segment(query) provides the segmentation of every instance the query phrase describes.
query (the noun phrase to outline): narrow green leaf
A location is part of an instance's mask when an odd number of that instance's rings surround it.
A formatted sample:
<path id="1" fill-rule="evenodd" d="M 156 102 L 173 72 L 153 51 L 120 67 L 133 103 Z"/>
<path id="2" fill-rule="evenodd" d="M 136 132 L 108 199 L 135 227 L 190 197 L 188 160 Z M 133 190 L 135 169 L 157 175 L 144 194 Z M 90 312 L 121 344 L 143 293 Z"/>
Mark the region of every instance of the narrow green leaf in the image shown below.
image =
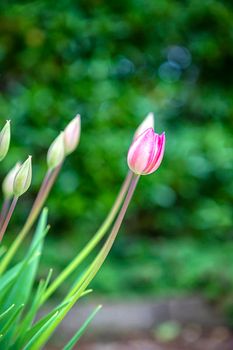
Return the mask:
<path id="1" fill-rule="evenodd" d="M 85 296 L 93 292 L 93 289 L 88 289 L 84 291 L 81 295 L 81 297 Z"/>
<path id="2" fill-rule="evenodd" d="M 88 326 L 91 322 L 95 316 L 102 307 L 102 305 L 99 305 L 91 314 L 84 323 L 74 336 L 67 344 L 63 349 L 64 350 L 72 350 L 78 341 L 85 331 Z"/>
<path id="3" fill-rule="evenodd" d="M 53 269 L 50 269 L 44 284 L 43 285 L 43 286 L 40 297 L 39 303 L 40 307 L 43 303 L 43 297 L 46 292 L 47 289 L 51 279 L 53 271 Z"/>
<path id="4" fill-rule="evenodd" d="M 14 303 L 18 305 L 26 302 L 29 296 L 34 280 L 39 260 L 39 256 L 35 257 L 36 251 L 41 251 L 43 242 L 41 239 L 43 237 L 46 230 L 47 210 L 44 210 L 40 218 L 35 235 L 28 253 L 26 258 L 24 260 L 20 270 L 17 275 L 17 280 L 16 280 L 12 289 L 8 295 L 4 303 L 5 307 Z"/>
<path id="5" fill-rule="evenodd" d="M 61 312 L 68 307 L 72 302 L 73 305 L 73 301 L 76 296 L 77 295 L 65 300 L 64 302 L 59 305 L 35 324 L 24 336 L 21 340 L 21 342 L 20 344 L 22 345 L 29 341 L 44 325 L 48 320 L 50 320 L 53 315 L 57 312 L 59 312 L 58 317 L 60 313 Z M 92 289 L 88 289 L 81 293 L 80 294 L 80 298 L 92 292 Z M 45 333 L 47 329 L 53 322 L 51 322 L 48 327 L 44 330 L 44 333 L 41 333 L 41 337 L 43 338 L 43 334 Z M 41 340 L 39 337 L 38 342 L 42 341 Z"/>
<path id="6" fill-rule="evenodd" d="M 37 334 L 42 327 L 58 312 L 59 312 L 69 304 L 70 300 L 67 300 L 55 308 L 42 318 L 30 329 L 25 333 L 27 334 L 22 335 L 22 337 L 19 343 L 23 345 L 28 342 L 33 338 L 35 334 Z"/>
<path id="7" fill-rule="evenodd" d="M 20 349 L 22 348 L 23 341 L 24 339 L 23 337 L 29 329 L 32 324 L 35 317 L 41 305 L 40 301 L 43 294 L 48 284 L 52 274 L 52 269 L 50 269 L 47 277 L 46 280 L 41 280 L 39 284 L 34 298 L 31 307 L 25 316 L 20 325 L 17 329 L 17 332 L 15 336 L 15 340 L 14 344 L 15 348 Z"/>
<path id="8" fill-rule="evenodd" d="M 12 286 L 10 290 L 6 293 L 5 297 L 2 302 L 1 308 L 5 309 L 14 303 L 18 307 L 22 304 L 26 304 L 29 298 L 37 271 L 39 260 L 39 256 L 38 252 L 40 252 L 42 248 L 43 244 L 43 239 L 47 230 L 46 231 L 47 213 L 46 208 L 42 213 L 30 248 L 27 255 L 23 261 L 20 270 L 19 270 Z M 4 339 L 2 347 L 8 350 L 12 338 L 16 329 L 16 322 L 15 322 L 8 334 Z M 5 324 L 1 322 L 0 324 L 0 328 L 5 327 Z M 16 321 L 19 321 L 19 317 L 18 319 Z"/>
<path id="9" fill-rule="evenodd" d="M 37 350 L 41 348 L 36 344 L 37 340 L 40 336 L 45 331 L 48 326 L 52 323 L 59 313 L 58 311 L 44 324 L 32 338 L 29 342 L 23 349 L 24 350 Z"/>
<path id="10" fill-rule="evenodd" d="M 5 254 L 6 250 L 7 250 L 5 246 L 1 246 L 0 249 L 0 257 L 1 257 Z"/>
<path id="11" fill-rule="evenodd" d="M 45 290 L 47 288 L 50 282 L 52 276 L 53 270 L 54 269 L 50 268 L 49 272 L 45 281 L 44 288 Z"/>
<path id="12" fill-rule="evenodd" d="M 11 306 L 0 315 L 0 320 L 4 318 L 15 306 L 15 304 L 12 304 Z"/>
<path id="13" fill-rule="evenodd" d="M 22 263 L 20 263 L 16 265 L 8 271 L 2 276 L 0 278 L 0 288 L 2 294 L 2 290 L 14 280 L 19 272 L 22 266 Z"/>
<path id="14" fill-rule="evenodd" d="M 16 320 L 18 316 L 22 310 L 24 306 L 24 304 L 21 305 L 14 311 L 12 315 L 8 320 L 7 322 L 1 330 L 1 333 L 3 336 L 4 337 L 12 326 L 14 325 L 14 323 Z M 2 341 L 2 338 L 1 339 Z"/>
<path id="15" fill-rule="evenodd" d="M 15 343 L 16 348 L 20 348 L 21 347 L 16 345 L 20 342 L 20 336 L 26 333 L 26 332 L 32 323 L 35 316 L 39 308 L 39 301 L 41 296 L 41 292 L 43 288 L 43 284 L 46 282 L 41 280 L 38 286 L 37 291 L 33 300 L 31 307 L 20 324 L 17 328 L 17 331 L 15 335 Z"/>

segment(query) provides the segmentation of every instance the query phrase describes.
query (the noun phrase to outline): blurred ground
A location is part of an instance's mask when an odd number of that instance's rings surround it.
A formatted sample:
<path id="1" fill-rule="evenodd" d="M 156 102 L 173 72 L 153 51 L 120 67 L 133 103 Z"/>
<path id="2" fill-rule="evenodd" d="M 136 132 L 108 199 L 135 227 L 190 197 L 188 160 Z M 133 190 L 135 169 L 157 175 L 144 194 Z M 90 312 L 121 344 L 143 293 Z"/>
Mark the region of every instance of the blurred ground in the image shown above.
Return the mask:
<path id="1" fill-rule="evenodd" d="M 148 338 L 132 339 L 125 341 L 116 341 L 104 343 L 99 342 L 80 345 L 76 349 L 83 350 L 232 350 L 233 346 L 233 335 L 224 330 L 213 329 L 213 331 L 202 335 L 197 339 L 195 337 L 195 333 L 192 341 L 181 337 L 171 342 L 165 343 L 158 342 L 152 339 Z"/>
<path id="2" fill-rule="evenodd" d="M 99 312 L 79 342 L 77 349 L 84 350 L 232 350 L 233 346 L 233 333 L 227 326 L 225 321 L 214 307 L 201 298 L 196 296 L 194 297 L 161 299 L 161 300 L 110 301 L 110 300 L 104 302 L 104 307 Z M 96 306 L 96 302 L 91 302 L 87 303 L 83 301 L 72 310 L 56 333 L 52 341 L 53 347 L 48 347 L 47 350 L 54 350 L 61 349 L 64 345 L 73 335 Z"/>
<path id="3" fill-rule="evenodd" d="M 226 328 L 215 327 L 207 332 L 201 331 L 199 327 L 195 328 L 185 328 L 179 337 L 174 340 L 166 342 L 158 341 L 144 334 L 135 335 L 135 338 L 123 339 L 114 339 L 111 341 L 103 341 L 97 340 L 89 342 L 80 342 L 78 346 L 74 349 L 85 350 L 232 350 L 233 346 L 233 334 Z M 47 350 L 55 350 L 60 349 L 59 347 L 48 347 Z"/>

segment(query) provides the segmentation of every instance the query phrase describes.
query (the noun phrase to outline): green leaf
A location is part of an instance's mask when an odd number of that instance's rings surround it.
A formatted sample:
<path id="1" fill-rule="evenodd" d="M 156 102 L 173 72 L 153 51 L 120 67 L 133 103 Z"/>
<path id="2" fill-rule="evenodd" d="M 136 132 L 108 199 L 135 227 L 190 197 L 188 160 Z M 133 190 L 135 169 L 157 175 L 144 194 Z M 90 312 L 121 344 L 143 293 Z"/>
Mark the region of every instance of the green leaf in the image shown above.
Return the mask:
<path id="1" fill-rule="evenodd" d="M 24 336 L 21 340 L 21 347 L 22 349 L 22 345 L 31 340 L 34 335 L 38 333 L 41 328 L 45 326 L 43 325 L 48 322 L 55 313 L 59 312 L 60 313 L 56 316 L 59 317 L 61 312 L 67 308 L 68 307 L 74 303 L 74 299 L 76 296 L 75 294 L 74 296 L 67 299 L 59 305 L 35 324 Z M 49 323 L 47 327 L 48 328 L 44 328 L 44 332 L 40 333 L 40 337 L 35 339 L 40 343 L 41 343 L 43 338 L 44 338 L 44 334 L 45 334 L 50 325 L 52 325 L 55 320 L 58 318 L 54 319 L 53 318 L 53 322 Z M 92 291 L 93 290 L 89 289 L 81 293 L 80 292 L 80 297 L 84 296 L 92 292 Z M 56 320 L 59 322 L 60 324 L 60 320 Z M 13 347 L 11 350 L 15 350 Z M 63 319 L 65 315 L 64 315 L 61 320 Z M 55 326 L 54 329 L 56 328 Z"/>
<path id="2" fill-rule="evenodd" d="M 0 309 L 1 309 L 7 306 L 4 304 L 6 301 L 6 296 L 9 296 L 9 291 L 11 290 L 12 286 L 17 285 L 17 283 L 16 279 L 19 278 L 23 271 L 32 261 L 37 256 L 36 252 L 37 246 L 34 246 L 34 248 L 28 252 L 27 257 L 21 262 L 16 265 L 10 270 L 3 275 L 0 279 L 0 305 L 1 305 Z"/>
<path id="3" fill-rule="evenodd" d="M 2 336 L 0 340 L 1 343 L 2 340 L 9 330 L 14 324 L 17 319 L 18 316 L 22 310 L 24 306 L 24 304 L 21 305 L 16 309 L 8 320 L 7 322 L 1 330 L 1 334 Z"/>
<path id="4" fill-rule="evenodd" d="M 15 306 L 15 304 L 12 304 L 9 308 L 4 311 L 0 316 L 0 320 L 4 318 Z"/>
<path id="5" fill-rule="evenodd" d="M 40 337 L 40 336 L 54 320 L 58 316 L 59 312 L 58 311 L 50 318 L 49 319 L 38 331 L 32 338 L 29 342 L 23 349 L 24 350 L 37 350 L 41 348 L 39 347 L 38 347 L 36 343 L 38 338 Z"/>
<path id="6" fill-rule="evenodd" d="M 12 283 L 17 276 L 19 272 L 22 267 L 22 262 L 16 265 L 8 271 L 2 276 L 0 278 L 0 301 L 3 294 L 4 294 L 4 290 Z"/>
<path id="7" fill-rule="evenodd" d="M 21 304 L 26 302 L 28 298 L 33 284 L 37 269 L 39 260 L 39 256 L 42 249 L 43 242 L 43 238 L 46 231 L 47 213 L 46 208 L 41 215 L 34 238 L 26 258 L 23 260 L 20 271 L 17 271 L 19 267 L 15 268 L 17 274 L 17 278 L 14 282 L 14 285 L 12 289 L 4 303 L 7 307 L 13 303 L 17 305 Z"/>
<path id="8" fill-rule="evenodd" d="M 37 291 L 33 300 L 31 307 L 20 324 L 17 328 L 17 331 L 15 337 L 16 338 L 15 342 L 16 344 L 18 343 L 21 336 L 21 335 L 25 334 L 27 330 L 30 326 L 31 325 L 36 314 L 38 310 L 39 306 L 39 302 L 41 294 L 42 289 L 43 287 L 44 281 L 41 281 L 38 286 Z"/>
<path id="9" fill-rule="evenodd" d="M 17 348 L 22 348 L 22 335 L 26 334 L 27 331 L 30 327 L 41 305 L 40 301 L 43 294 L 48 284 L 52 274 L 52 269 L 50 269 L 47 277 L 46 280 L 41 280 L 38 286 L 37 291 L 33 300 L 31 307 L 25 316 L 17 330 L 16 338 L 15 343 Z"/>
<path id="10" fill-rule="evenodd" d="M 83 334 L 90 323 L 98 312 L 102 307 L 102 305 L 99 305 L 91 314 L 84 323 L 74 336 L 67 344 L 63 349 L 64 350 L 72 350 L 80 338 Z"/>
<path id="11" fill-rule="evenodd" d="M 11 272 L 10 279 L 14 281 L 12 286 L 2 301 L 1 310 L 3 307 L 3 310 L 14 304 L 18 307 L 22 304 L 26 304 L 30 295 L 36 274 L 38 266 L 40 254 L 43 244 L 43 239 L 47 231 L 46 229 L 47 215 L 47 210 L 45 209 L 42 213 L 40 218 L 34 238 L 30 247 L 28 253 L 20 266 L 20 268 L 18 271 L 18 267 L 13 268 L 13 273 Z M 4 341 L 3 348 L 9 348 L 15 329 L 12 324 L 11 332 L 8 333 L 7 337 L 4 337 Z M 7 319 L 5 323 L 1 322 L 0 325 L 1 328 L 5 326 Z M 14 274 L 17 276 L 14 279 Z"/>
<path id="12" fill-rule="evenodd" d="M 0 249 L 0 257 L 1 257 L 5 254 L 6 250 L 6 247 L 5 246 L 1 246 Z"/>
<path id="13" fill-rule="evenodd" d="M 70 300 L 68 300 L 62 303 L 51 311 L 41 319 L 30 329 L 25 333 L 27 334 L 22 334 L 22 336 L 20 340 L 21 347 L 20 348 L 26 343 L 30 341 L 40 330 L 53 316 L 59 312 L 69 304 Z M 14 349 L 13 347 L 12 350 Z"/>

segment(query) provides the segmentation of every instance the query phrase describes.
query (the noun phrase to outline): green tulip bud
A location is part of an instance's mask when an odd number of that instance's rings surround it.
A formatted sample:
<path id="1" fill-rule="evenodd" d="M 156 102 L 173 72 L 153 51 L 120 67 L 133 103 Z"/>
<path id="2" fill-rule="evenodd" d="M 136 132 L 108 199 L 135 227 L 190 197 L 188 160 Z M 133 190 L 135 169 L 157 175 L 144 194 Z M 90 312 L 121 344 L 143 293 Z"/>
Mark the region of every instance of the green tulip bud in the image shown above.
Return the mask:
<path id="1" fill-rule="evenodd" d="M 14 195 L 14 189 L 13 189 L 15 177 L 20 168 L 21 164 L 19 161 L 9 172 L 6 176 L 4 180 L 3 179 L 2 188 L 5 199 L 10 198 Z"/>
<path id="2" fill-rule="evenodd" d="M 13 187 L 13 191 L 15 196 L 19 197 L 20 196 L 27 191 L 30 186 L 32 177 L 32 167 L 31 156 L 29 156 L 27 160 L 21 165 L 16 175 L 15 176 Z"/>
<path id="3" fill-rule="evenodd" d="M 63 160 L 65 156 L 64 143 L 64 132 L 61 132 L 59 136 L 56 137 L 56 138 L 51 145 L 48 151 L 47 156 L 47 162 L 49 170 L 52 170 L 62 163 Z"/>

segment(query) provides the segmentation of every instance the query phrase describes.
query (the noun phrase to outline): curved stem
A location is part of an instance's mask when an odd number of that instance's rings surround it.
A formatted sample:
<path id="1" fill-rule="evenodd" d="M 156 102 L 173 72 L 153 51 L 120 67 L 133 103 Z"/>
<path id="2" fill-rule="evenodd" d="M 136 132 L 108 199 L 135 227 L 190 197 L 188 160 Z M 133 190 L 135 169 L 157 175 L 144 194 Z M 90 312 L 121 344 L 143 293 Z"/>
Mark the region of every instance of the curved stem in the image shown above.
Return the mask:
<path id="1" fill-rule="evenodd" d="M 10 205 L 10 198 L 8 197 L 9 198 L 5 198 L 3 203 L 1 212 L 0 217 L 0 228 L 1 228 L 3 224 L 7 213 Z"/>
<path id="2" fill-rule="evenodd" d="M 86 288 L 91 281 L 93 279 L 104 262 L 113 244 L 118 233 L 126 212 L 140 177 L 139 175 L 134 174 L 133 178 L 128 191 L 127 195 L 120 211 L 116 220 L 109 236 L 103 247 L 97 256 L 84 274 L 80 280 L 67 296 L 68 298 L 73 295 L 81 288 L 82 290 Z"/>
<path id="3" fill-rule="evenodd" d="M 49 297 L 63 282 L 79 265 L 90 253 L 96 246 L 100 241 L 106 233 L 113 221 L 120 207 L 128 189 L 133 176 L 133 172 L 129 171 L 124 181 L 119 193 L 111 210 L 101 226 L 97 231 L 93 237 L 86 245 L 84 248 L 71 262 L 52 283 L 43 296 L 41 303 L 44 303 Z"/>
<path id="4" fill-rule="evenodd" d="M 11 260 L 21 243 L 32 227 L 38 216 L 43 206 L 57 177 L 62 166 L 61 164 L 52 171 L 48 171 L 44 179 L 40 189 L 34 202 L 33 206 L 25 223 L 23 227 L 20 232 L 16 238 L 3 258 L 0 264 L 0 275 L 3 273 Z"/>
<path id="5" fill-rule="evenodd" d="M 37 207 L 39 202 L 40 202 L 43 197 L 43 194 L 47 187 L 50 179 L 52 175 L 52 171 L 47 171 L 47 172 L 44 178 L 38 193 L 36 198 L 30 211 L 27 221 L 31 221 L 31 218 Z"/>
<path id="6" fill-rule="evenodd" d="M 0 242 L 1 242 L 3 237 L 5 233 L 9 223 L 12 215 L 16 206 L 17 202 L 19 197 L 16 197 L 16 195 L 13 199 L 8 212 L 6 215 L 5 221 L 3 222 L 0 232 Z"/>
<path id="7" fill-rule="evenodd" d="M 64 301 L 72 299 L 64 309 L 60 311 L 59 315 L 54 320 L 47 328 L 45 332 L 37 340 L 37 346 L 41 348 L 46 342 L 55 329 L 58 325 L 81 296 L 83 292 L 95 276 L 100 268 L 104 262 L 113 244 L 118 232 L 131 199 L 139 179 L 139 175 L 134 175 L 133 179 L 130 185 L 130 187 L 122 207 L 120 211 L 110 234 L 106 242 L 101 250 L 81 279 L 66 297 Z"/>

